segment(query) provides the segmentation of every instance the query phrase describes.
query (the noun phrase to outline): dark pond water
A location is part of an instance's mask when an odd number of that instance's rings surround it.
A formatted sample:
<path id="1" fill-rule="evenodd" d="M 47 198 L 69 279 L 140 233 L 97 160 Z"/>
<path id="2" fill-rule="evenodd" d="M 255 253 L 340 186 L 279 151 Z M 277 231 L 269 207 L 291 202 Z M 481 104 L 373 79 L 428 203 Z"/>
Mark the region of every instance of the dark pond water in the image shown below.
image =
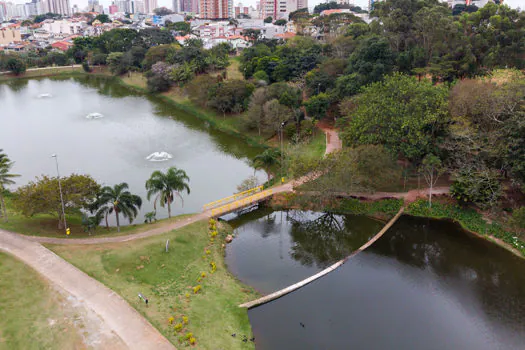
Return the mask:
<path id="1" fill-rule="evenodd" d="M 152 203 L 146 202 L 144 184 L 154 170 L 163 169 L 173 166 L 184 169 L 190 177 L 191 195 L 185 195 L 184 208 L 178 202 L 172 209 L 173 214 L 187 213 L 200 211 L 203 204 L 233 194 L 236 190 L 236 186 L 254 172 L 247 161 L 262 151 L 237 138 L 215 130 L 194 116 L 187 114 L 155 97 L 147 97 L 140 95 L 110 79 L 90 77 L 63 79 L 15 80 L 0 85 L 0 147 L 16 162 L 13 172 L 23 175 L 16 181 L 21 186 L 40 174 L 56 175 L 54 159 L 50 158 L 50 154 L 57 153 L 59 157 L 61 175 L 76 173 L 90 174 L 101 183 L 111 185 L 122 182 L 128 182 L 131 191 L 142 196 L 144 201 L 142 213 L 152 210 Z M 159 218 L 167 216 L 167 210 L 160 208 L 157 214 Z M 171 158 L 161 154 L 146 159 L 156 152 L 167 152 Z M 141 222 L 144 217 L 140 213 L 137 221 Z"/>
<path id="2" fill-rule="evenodd" d="M 275 211 L 263 209 L 249 213 L 229 222 L 235 229 L 236 238 L 226 248 L 226 260 L 229 270 L 245 283 L 255 288 L 264 294 L 268 294 L 308 277 L 322 270 L 356 250 L 381 229 L 384 223 L 364 216 L 340 215 L 293 210 L 285 211 Z"/>
<path id="3" fill-rule="evenodd" d="M 258 349 L 488 349 L 525 349 L 525 261 L 495 245 L 466 233 L 453 223 L 419 218 L 402 217 L 387 233 L 366 251 L 355 256 L 334 272 L 282 298 L 250 310 L 249 315 Z M 267 245 L 254 246 L 252 240 L 243 237 L 250 227 L 250 234 L 261 237 L 268 234 L 260 218 L 241 226 L 246 232 L 240 232 L 235 244 L 246 241 L 259 265 L 252 265 L 253 275 L 267 281 L 272 275 L 259 276 L 266 263 L 274 269 L 278 262 L 275 243 L 271 252 Z M 312 245 L 326 246 L 326 242 L 339 242 L 330 237 L 311 241 Z M 331 230 L 319 226 L 318 234 L 322 236 Z M 283 251 L 283 256 L 293 256 L 293 249 Z M 281 284 L 282 278 L 278 272 L 275 279 Z M 243 281 L 249 281 L 251 276 L 242 276 Z M 286 261 L 282 270 L 290 270 Z M 231 269 L 236 273 L 241 269 L 237 266 Z M 286 241 L 293 240 L 288 233 Z M 260 256 L 268 257 L 265 262 Z"/>

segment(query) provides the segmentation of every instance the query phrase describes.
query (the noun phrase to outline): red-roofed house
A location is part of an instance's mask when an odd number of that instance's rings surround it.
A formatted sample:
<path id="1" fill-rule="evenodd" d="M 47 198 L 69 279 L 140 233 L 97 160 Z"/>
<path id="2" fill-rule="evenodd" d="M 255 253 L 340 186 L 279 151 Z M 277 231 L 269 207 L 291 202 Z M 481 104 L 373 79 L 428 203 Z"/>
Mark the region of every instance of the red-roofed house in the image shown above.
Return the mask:
<path id="1" fill-rule="evenodd" d="M 63 41 L 59 41 L 52 44 L 51 45 L 52 48 L 58 49 L 62 51 L 67 51 L 71 46 L 72 48 L 73 44 L 68 42 Z"/>

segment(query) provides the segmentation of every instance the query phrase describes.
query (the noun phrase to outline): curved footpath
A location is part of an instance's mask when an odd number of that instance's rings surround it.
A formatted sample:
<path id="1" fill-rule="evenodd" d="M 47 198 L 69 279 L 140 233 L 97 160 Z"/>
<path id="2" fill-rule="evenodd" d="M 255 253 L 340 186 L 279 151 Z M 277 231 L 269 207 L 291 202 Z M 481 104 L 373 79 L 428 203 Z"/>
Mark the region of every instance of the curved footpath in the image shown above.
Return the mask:
<path id="1" fill-rule="evenodd" d="M 103 327 L 115 333 L 129 349 L 146 350 L 171 350 L 175 348 L 166 338 L 120 296 L 99 282 L 89 276 L 41 245 L 28 239 L 21 235 L 0 230 L 0 249 L 14 256 L 31 267 L 65 292 L 77 298 L 85 307 L 90 309 L 100 317 Z"/>

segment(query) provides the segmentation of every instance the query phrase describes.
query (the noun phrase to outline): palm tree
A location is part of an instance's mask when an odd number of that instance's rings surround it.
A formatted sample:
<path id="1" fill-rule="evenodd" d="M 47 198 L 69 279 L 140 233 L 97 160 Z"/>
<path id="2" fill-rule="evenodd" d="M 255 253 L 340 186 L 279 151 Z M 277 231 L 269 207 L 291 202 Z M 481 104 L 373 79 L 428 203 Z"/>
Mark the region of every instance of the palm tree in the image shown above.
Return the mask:
<path id="1" fill-rule="evenodd" d="M 106 226 L 107 224 L 107 215 L 115 212 L 116 216 L 117 230 L 120 232 L 119 214 L 122 214 L 126 219 L 128 217 L 130 224 L 137 215 L 142 203 L 142 198 L 128 191 L 129 187 L 127 183 L 120 183 L 112 187 L 108 186 L 103 187 L 100 192 L 95 206 L 98 207 L 97 214 L 104 215 L 106 216 Z"/>
<path id="2" fill-rule="evenodd" d="M 11 174 L 10 170 L 13 165 L 15 163 L 9 159 L 7 155 L 3 153 L 3 149 L 0 149 L 0 205 L 3 210 L 4 221 L 7 222 L 8 220 L 6 207 L 3 195 L 4 190 L 6 185 L 14 184 L 15 182 L 13 178 L 20 176 L 21 175 Z"/>
<path id="3" fill-rule="evenodd" d="M 264 169 L 267 174 L 268 180 L 269 182 L 271 173 L 270 168 L 278 164 L 279 164 L 280 155 L 280 151 L 273 148 L 269 148 L 262 153 L 258 155 L 253 159 L 252 164 L 255 169 Z"/>
<path id="4" fill-rule="evenodd" d="M 169 217 L 171 217 L 171 204 L 174 200 L 175 193 L 180 198 L 183 204 L 181 192 L 185 190 L 189 195 L 190 189 L 188 184 L 189 178 L 184 170 L 178 169 L 175 167 L 171 167 L 164 173 L 161 171 L 154 171 L 151 175 L 149 180 L 147 180 L 145 185 L 147 192 L 147 199 L 150 200 L 151 196 L 156 195 L 154 203 L 154 208 L 156 211 L 156 204 L 159 199 L 162 207 L 167 203 Z"/>

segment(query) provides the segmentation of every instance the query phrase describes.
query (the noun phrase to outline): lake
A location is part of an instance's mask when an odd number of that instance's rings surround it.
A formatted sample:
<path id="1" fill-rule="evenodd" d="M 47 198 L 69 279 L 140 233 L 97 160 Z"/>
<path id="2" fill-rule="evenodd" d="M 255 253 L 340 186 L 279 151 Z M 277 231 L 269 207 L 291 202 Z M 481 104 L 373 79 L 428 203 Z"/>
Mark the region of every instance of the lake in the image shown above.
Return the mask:
<path id="1" fill-rule="evenodd" d="M 213 129 L 206 122 L 180 110 L 156 97 L 139 94 L 111 79 L 100 77 L 77 77 L 27 80 L 14 80 L 0 84 L 0 146 L 15 163 L 12 172 L 22 175 L 17 180 L 17 185 L 23 185 L 42 174 L 56 176 L 55 162 L 51 155 L 58 154 L 61 176 L 73 173 L 92 175 L 100 184 L 109 185 L 124 182 L 129 184 L 131 192 L 143 197 L 143 208 L 136 221 L 140 224 L 143 220 L 143 213 L 153 210 L 153 204 L 146 200 L 145 182 L 153 171 L 166 169 L 172 166 L 185 170 L 190 178 L 191 195 L 184 194 L 184 207 L 178 202 L 172 206 L 172 215 L 199 212 L 204 204 L 235 193 L 237 185 L 254 173 L 248 161 L 263 150 L 248 144 L 239 138 Z M 157 218 L 167 217 L 167 209 L 158 208 Z"/>
<path id="2" fill-rule="evenodd" d="M 452 222 L 403 216 L 387 233 L 364 252 L 357 254 L 335 271 L 294 292 L 274 301 L 249 310 L 249 315 L 258 349 L 476 349 L 523 349 L 525 342 L 525 261 L 496 245 L 467 233 Z M 284 220 L 280 219 L 281 212 L 264 211 L 240 222 L 235 232 L 237 236 L 228 250 L 227 257 L 231 271 L 242 280 L 266 292 L 277 286 L 294 283 L 307 272 L 312 274 L 339 257 L 338 251 L 353 249 L 350 238 L 340 238 L 355 234 L 354 245 L 373 234 L 374 225 L 351 216 L 335 216 L 344 226 L 334 225 L 332 220 L 318 220 L 326 214 L 296 211 L 284 212 Z M 295 231 L 310 233 L 296 235 Z"/>

